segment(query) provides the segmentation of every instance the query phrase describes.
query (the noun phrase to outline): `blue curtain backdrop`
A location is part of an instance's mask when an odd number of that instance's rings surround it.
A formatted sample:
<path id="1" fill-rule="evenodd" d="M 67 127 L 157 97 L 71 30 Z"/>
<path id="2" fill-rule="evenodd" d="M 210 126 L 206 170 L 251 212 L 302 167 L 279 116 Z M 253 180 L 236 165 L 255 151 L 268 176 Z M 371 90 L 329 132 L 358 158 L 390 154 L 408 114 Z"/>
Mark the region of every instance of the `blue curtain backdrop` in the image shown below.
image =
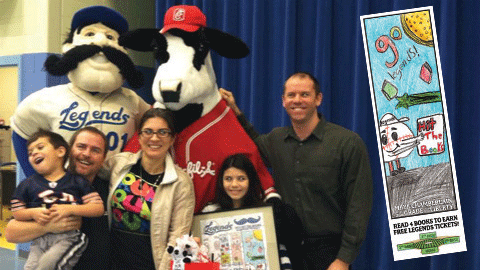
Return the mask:
<path id="1" fill-rule="evenodd" d="M 213 58 L 219 86 L 233 91 L 240 107 L 261 133 L 265 133 L 278 126 L 289 125 L 289 119 L 281 105 L 282 85 L 287 76 L 296 71 L 309 71 L 319 79 L 325 97 L 320 109 L 328 120 L 358 132 L 368 146 L 374 178 L 374 204 L 366 240 L 354 264 L 354 269 L 480 269 L 480 233 L 477 225 L 480 221 L 479 132 L 479 111 L 480 59 L 478 51 L 480 47 L 480 2 L 473 0 L 468 1 L 386 0 L 296 0 L 205 0 L 191 1 L 157 0 L 157 27 L 162 27 L 164 14 L 170 6 L 181 4 L 197 5 L 206 14 L 208 26 L 219 29 L 242 38 L 250 47 L 251 53 L 247 58 L 239 60 L 226 59 L 213 54 Z M 453 148 L 468 251 L 459 253 L 394 262 L 392 252 L 377 144 L 359 16 L 364 15 L 426 6 L 433 6 Z"/>

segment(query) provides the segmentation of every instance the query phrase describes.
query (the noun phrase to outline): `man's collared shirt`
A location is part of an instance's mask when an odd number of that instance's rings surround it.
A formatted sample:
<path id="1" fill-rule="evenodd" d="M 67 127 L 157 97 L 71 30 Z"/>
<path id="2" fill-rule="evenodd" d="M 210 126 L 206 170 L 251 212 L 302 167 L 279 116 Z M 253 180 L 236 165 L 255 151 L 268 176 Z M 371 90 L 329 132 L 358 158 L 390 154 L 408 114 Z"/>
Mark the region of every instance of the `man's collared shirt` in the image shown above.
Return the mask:
<path id="1" fill-rule="evenodd" d="M 372 183 L 371 170 L 366 147 L 362 140 L 357 134 L 338 125 L 326 121 L 319 113 L 320 121 L 310 136 L 304 140 L 300 140 L 294 131 L 292 126 L 275 128 L 268 134 L 260 135 L 253 130 L 253 126 L 241 115 L 239 119 L 249 135 L 254 139 L 262 154 L 268 167 L 272 168 L 277 190 L 285 202 L 293 206 L 302 220 L 305 232 L 307 237 L 321 237 L 327 235 L 342 235 L 342 242 L 338 257 L 348 262 L 353 261 L 365 236 L 372 205 Z"/>

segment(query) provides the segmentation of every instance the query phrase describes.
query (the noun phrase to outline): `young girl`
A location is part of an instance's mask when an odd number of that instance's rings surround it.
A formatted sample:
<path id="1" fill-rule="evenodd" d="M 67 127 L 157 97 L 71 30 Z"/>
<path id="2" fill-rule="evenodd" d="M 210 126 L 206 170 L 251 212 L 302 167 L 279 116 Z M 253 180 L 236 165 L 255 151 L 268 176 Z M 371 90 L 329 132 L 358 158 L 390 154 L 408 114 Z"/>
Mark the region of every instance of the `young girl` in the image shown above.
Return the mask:
<path id="1" fill-rule="evenodd" d="M 243 154 L 235 154 L 226 158 L 223 162 L 218 173 L 215 198 L 214 202 L 205 207 L 201 212 L 209 212 L 267 205 L 263 202 L 264 198 L 259 178 L 254 166 L 248 157 Z M 285 204 L 278 204 L 274 207 L 282 208 L 274 210 L 276 232 L 279 245 L 279 250 L 281 269 L 293 269 L 292 266 L 301 269 L 302 262 L 298 258 L 296 252 L 300 250 L 302 238 L 302 227 L 299 219 L 292 207 Z M 288 257 L 287 255 L 286 250 L 288 250 Z"/>

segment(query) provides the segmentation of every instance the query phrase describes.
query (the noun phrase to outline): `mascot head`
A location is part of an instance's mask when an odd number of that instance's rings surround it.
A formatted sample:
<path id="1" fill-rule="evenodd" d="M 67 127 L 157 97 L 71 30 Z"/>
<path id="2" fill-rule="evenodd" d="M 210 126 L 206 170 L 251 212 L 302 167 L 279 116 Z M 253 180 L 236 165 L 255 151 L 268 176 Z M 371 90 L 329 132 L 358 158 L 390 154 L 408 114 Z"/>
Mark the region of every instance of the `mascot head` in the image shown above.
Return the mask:
<path id="1" fill-rule="evenodd" d="M 166 107 L 174 111 L 187 110 L 189 115 L 195 115 L 199 117 L 209 112 L 221 99 L 218 88 L 210 54 L 210 50 L 214 50 L 221 56 L 229 58 L 243 58 L 249 54 L 248 46 L 241 40 L 231 35 L 218 30 L 207 27 L 206 17 L 197 6 L 180 5 L 169 8 L 164 17 L 164 27 L 160 29 L 138 29 L 123 35 L 120 44 L 134 50 L 143 51 L 153 51 L 159 66 L 152 87 L 152 94 L 156 101 L 155 106 Z"/>
<path id="2" fill-rule="evenodd" d="M 45 68 L 50 74 L 59 76 L 66 75 L 75 87 L 91 92 L 97 92 L 108 93 L 120 88 L 125 79 L 131 87 L 136 88 L 143 86 L 143 77 L 141 73 L 135 69 L 135 66 L 129 57 L 125 48 L 119 45 L 119 41 L 120 35 L 128 31 L 128 23 L 124 17 L 116 11 L 107 7 L 101 6 L 91 6 L 77 11 L 74 15 L 71 24 L 70 32 L 62 47 L 62 56 L 51 55 L 45 62 Z"/>
<path id="3" fill-rule="evenodd" d="M 182 237 L 176 239 L 176 246 L 167 245 L 167 252 L 172 255 L 172 259 L 175 263 L 175 261 L 185 263 L 196 262 L 198 257 L 197 256 L 199 251 L 199 247 L 195 240 L 191 236 L 187 235 L 183 235 Z"/>
<path id="4" fill-rule="evenodd" d="M 385 162 L 388 162 L 396 160 L 407 157 L 414 149 L 416 145 L 411 141 L 414 136 L 412 130 L 403 122 L 409 121 L 409 117 L 402 117 L 398 120 L 396 116 L 390 113 L 385 113 L 380 120 L 380 127 L 379 125 L 380 132 L 382 148 Z"/>

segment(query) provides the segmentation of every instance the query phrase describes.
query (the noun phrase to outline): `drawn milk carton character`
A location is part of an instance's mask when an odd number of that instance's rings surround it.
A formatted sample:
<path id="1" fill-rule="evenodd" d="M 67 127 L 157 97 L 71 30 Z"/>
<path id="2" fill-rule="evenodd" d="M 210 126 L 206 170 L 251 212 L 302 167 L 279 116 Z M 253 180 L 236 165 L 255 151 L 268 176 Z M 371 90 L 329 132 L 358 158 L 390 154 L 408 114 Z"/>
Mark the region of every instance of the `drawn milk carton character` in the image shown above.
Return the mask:
<path id="1" fill-rule="evenodd" d="M 389 164 L 390 175 L 394 176 L 405 171 L 405 167 L 401 167 L 400 159 L 408 156 L 424 137 L 423 133 L 415 137 L 412 131 L 404 122 L 409 121 L 409 117 L 402 117 L 398 120 L 394 114 L 386 113 L 381 117 L 379 126 L 380 132 L 380 137 L 382 148 L 384 162 Z M 397 169 L 394 169 L 394 161 Z"/>

